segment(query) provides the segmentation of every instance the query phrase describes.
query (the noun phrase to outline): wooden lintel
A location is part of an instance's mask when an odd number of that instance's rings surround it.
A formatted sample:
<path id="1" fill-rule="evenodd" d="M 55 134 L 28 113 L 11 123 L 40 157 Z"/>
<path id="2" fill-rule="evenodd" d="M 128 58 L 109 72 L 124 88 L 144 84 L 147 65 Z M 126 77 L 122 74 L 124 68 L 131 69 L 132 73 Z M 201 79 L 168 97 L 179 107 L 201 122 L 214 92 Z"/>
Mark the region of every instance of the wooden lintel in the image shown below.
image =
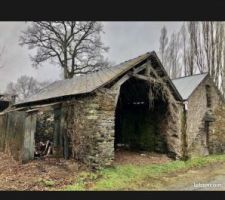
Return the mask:
<path id="1" fill-rule="evenodd" d="M 24 111 L 27 109 L 24 107 L 20 108 L 14 109 L 16 108 L 13 109 L 9 108 L 11 109 L 7 109 L 1 112 L 0 115 L 4 115 L 4 114 L 16 111 Z"/>
<path id="2" fill-rule="evenodd" d="M 30 110 L 37 109 L 46 109 L 44 108 L 48 109 L 52 109 L 53 107 L 58 105 L 62 103 L 60 102 L 55 102 L 57 103 L 52 103 L 41 105 L 30 106 L 29 108 Z"/>
<path id="3" fill-rule="evenodd" d="M 27 112 L 25 113 L 37 112 L 40 110 L 38 109 L 30 109 L 24 112 Z"/>

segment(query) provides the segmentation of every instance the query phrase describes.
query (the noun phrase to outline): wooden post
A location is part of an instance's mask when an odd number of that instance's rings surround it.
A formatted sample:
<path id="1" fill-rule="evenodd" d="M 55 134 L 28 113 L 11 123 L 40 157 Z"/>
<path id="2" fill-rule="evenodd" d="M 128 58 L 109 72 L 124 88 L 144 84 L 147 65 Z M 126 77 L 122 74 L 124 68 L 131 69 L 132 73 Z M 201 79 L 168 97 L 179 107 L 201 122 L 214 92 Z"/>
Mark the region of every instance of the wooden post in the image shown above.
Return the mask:
<path id="1" fill-rule="evenodd" d="M 151 60 L 147 60 L 147 64 L 145 74 L 145 76 L 150 76 Z"/>
<path id="2" fill-rule="evenodd" d="M 66 132 L 66 128 L 65 125 L 66 127 L 65 114 L 65 109 L 62 105 L 61 107 L 60 124 L 60 135 L 61 141 L 60 139 L 61 143 L 60 144 L 63 148 L 63 155 L 65 159 L 68 159 L 69 155 L 68 154 L 68 137 Z"/>
<path id="3" fill-rule="evenodd" d="M 59 155 L 60 156 L 64 156 L 65 159 L 68 159 L 69 155 L 68 144 L 68 137 L 66 133 L 65 124 L 65 114 L 64 109 L 62 106 L 62 104 L 61 104 L 54 107 L 54 142 L 54 147 L 58 152 L 55 153 Z"/>
<path id="4" fill-rule="evenodd" d="M 68 141 L 68 137 L 65 133 L 64 135 L 64 158 L 67 159 L 69 158 L 69 154 Z"/>
<path id="5" fill-rule="evenodd" d="M 54 130 L 53 141 L 54 147 L 58 147 L 60 144 L 60 113 L 61 111 L 59 106 L 54 106 Z"/>
<path id="6" fill-rule="evenodd" d="M 7 120 L 7 114 L 3 114 L 1 115 L 0 116 L 0 151 L 4 152 L 5 148 L 5 140 L 6 136 Z"/>

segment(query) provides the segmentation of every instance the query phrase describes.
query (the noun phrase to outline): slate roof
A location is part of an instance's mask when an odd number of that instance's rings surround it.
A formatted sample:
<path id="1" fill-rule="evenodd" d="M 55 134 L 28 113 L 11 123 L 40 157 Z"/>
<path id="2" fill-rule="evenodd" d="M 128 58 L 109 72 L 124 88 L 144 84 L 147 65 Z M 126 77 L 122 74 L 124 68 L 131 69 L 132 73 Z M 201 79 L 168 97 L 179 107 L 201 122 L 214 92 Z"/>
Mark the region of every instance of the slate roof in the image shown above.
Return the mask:
<path id="1" fill-rule="evenodd" d="M 91 92 L 105 84 L 111 81 L 130 69 L 142 61 L 149 57 L 150 53 L 149 52 L 147 53 L 130 60 L 124 62 L 118 65 L 111 67 L 105 68 L 96 72 L 90 73 L 86 75 L 77 76 L 71 79 L 62 80 L 56 81 L 44 88 L 38 93 L 20 102 L 16 103 L 16 105 L 19 104 L 31 102 L 35 102 L 37 101 L 50 99 L 58 97 L 71 95 L 82 94 Z"/>
<path id="2" fill-rule="evenodd" d="M 109 67 L 102 69 L 97 72 L 93 72 L 85 75 L 77 76 L 71 79 L 62 80 L 56 81 L 44 88 L 38 93 L 22 101 L 15 104 L 16 106 L 24 104 L 38 102 L 44 100 L 54 99 L 55 98 L 68 96 L 82 94 L 89 93 L 111 82 L 139 64 L 146 61 L 148 57 L 153 57 L 158 66 L 163 74 L 167 74 L 165 70 L 161 64 L 155 52 L 148 52 L 133 59 L 131 59 L 115 66 Z M 173 91 L 176 95 L 179 100 L 182 98 L 169 78 L 168 79 L 169 84 Z"/>
<path id="3" fill-rule="evenodd" d="M 180 94 L 182 96 L 183 100 L 187 100 L 191 95 L 193 92 L 198 86 L 205 78 L 208 74 L 209 73 L 205 73 L 201 74 L 198 74 L 190 76 L 178 78 L 177 79 L 173 79 L 172 81 L 175 86 Z"/>

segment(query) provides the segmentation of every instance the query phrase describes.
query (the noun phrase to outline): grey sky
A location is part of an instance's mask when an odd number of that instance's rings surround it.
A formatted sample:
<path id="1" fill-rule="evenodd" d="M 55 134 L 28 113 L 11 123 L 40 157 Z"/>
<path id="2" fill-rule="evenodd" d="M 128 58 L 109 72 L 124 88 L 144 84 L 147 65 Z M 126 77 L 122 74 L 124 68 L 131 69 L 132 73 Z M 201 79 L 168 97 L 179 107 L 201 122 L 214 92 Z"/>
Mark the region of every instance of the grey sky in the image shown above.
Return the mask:
<path id="1" fill-rule="evenodd" d="M 160 31 L 163 25 L 166 25 L 169 34 L 174 31 L 177 31 L 181 25 L 182 22 L 103 22 L 105 35 L 103 33 L 102 39 L 106 46 L 111 47 L 107 55 L 108 59 L 116 63 L 122 62 L 137 56 L 146 52 L 154 50 L 157 52 L 159 45 L 158 40 L 159 42 Z M 19 46 L 18 41 L 21 31 L 25 29 L 27 25 L 25 22 L 0 22 L 0 47 L 4 46 L 5 48 L 4 54 L 1 62 L 4 64 L 4 68 L 0 69 L 0 92 L 4 91 L 7 84 L 11 81 L 16 81 L 19 76 L 23 75 L 27 75 L 32 76 L 41 81 L 47 80 L 52 81 L 60 78 L 59 74 L 61 73 L 59 66 L 54 66 L 48 63 L 44 63 L 42 66 L 37 69 L 33 68 L 30 60 L 29 56 L 32 52 L 25 47 Z"/>

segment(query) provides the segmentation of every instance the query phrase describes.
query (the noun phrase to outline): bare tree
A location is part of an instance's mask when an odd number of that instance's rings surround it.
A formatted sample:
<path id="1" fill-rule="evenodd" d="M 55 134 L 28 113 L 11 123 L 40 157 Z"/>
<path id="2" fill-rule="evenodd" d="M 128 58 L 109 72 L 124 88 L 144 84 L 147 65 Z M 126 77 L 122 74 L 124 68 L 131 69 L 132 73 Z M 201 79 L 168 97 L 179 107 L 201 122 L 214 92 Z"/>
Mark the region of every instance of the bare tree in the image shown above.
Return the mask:
<path id="1" fill-rule="evenodd" d="M 208 71 L 211 72 L 211 44 L 210 29 L 210 23 L 208 22 L 202 22 L 202 31 L 204 43 L 204 49 L 206 57 Z"/>
<path id="2" fill-rule="evenodd" d="M 215 82 L 218 87 L 220 87 L 220 83 L 219 81 L 222 77 L 223 73 L 223 69 L 222 69 L 224 66 L 223 60 L 224 50 L 224 35 L 225 37 L 224 30 L 224 24 L 220 22 L 216 22 L 215 25 L 215 61 L 214 65 L 215 71 L 214 77 L 215 75 Z"/>
<path id="3" fill-rule="evenodd" d="M 11 82 L 7 84 L 5 93 L 13 95 L 16 95 L 17 93 L 16 86 L 15 88 L 15 83 Z"/>
<path id="4" fill-rule="evenodd" d="M 208 71 L 213 78 L 217 86 L 219 87 L 219 79 L 221 79 L 222 72 L 222 68 L 224 68 L 225 67 L 223 63 L 224 45 L 224 35 L 225 37 L 224 30 L 224 23 L 222 22 L 215 22 L 209 21 L 211 22 L 202 22 L 202 27 L 203 31 L 202 31 L 204 42 L 204 49 L 207 63 Z"/>
<path id="5" fill-rule="evenodd" d="M 15 95 L 17 95 L 17 99 L 20 100 L 22 100 L 32 95 L 37 93 L 38 92 L 44 87 L 50 84 L 48 81 L 42 82 L 37 81 L 37 80 L 32 77 L 31 77 L 24 75 L 19 78 L 18 78 L 16 83 L 11 82 L 7 85 L 5 93 Z"/>
<path id="6" fill-rule="evenodd" d="M 214 77 L 215 73 L 215 35 L 214 37 L 215 33 L 215 26 L 214 22 L 210 21 L 209 24 L 210 22 L 210 33 L 211 41 L 210 39 L 211 43 L 211 76 Z"/>
<path id="7" fill-rule="evenodd" d="M 222 56 L 223 61 L 223 65 L 221 71 L 222 71 L 221 74 L 222 78 L 221 79 L 222 84 L 221 82 L 221 90 L 225 98 L 225 54 L 224 56 L 225 50 L 225 44 L 223 46 L 223 58 Z M 225 43 L 225 41 L 223 42 Z M 224 27 L 224 24 L 223 25 Z"/>
<path id="8" fill-rule="evenodd" d="M 64 72 L 64 79 L 71 78 L 77 74 L 83 74 L 92 71 L 97 67 L 98 68 L 104 59 L 103 58 L 102 54 L 109 49 L 102 44 L 100 35 L 103 31 L 103 27 L 101 23 L 97 22 L 88 22 L 66 21 L 57 21 L 53 22 L 47 21 L 43 21 L 39 22 L 33 22 L 22 34 L 20 38 L 20 45 L 28 45 L 29 49 L 37 48 L 37 52 L 35 56 L 31 57 L 34 65 L 36 67 L 45 61 L 51 60 L 49 61 L 59 64 L 63 68 Z"/>
<path id="9" fill-rule="evenodd" d="M 180 34 L 178 33 L 172 33 L 171 38 L 170 36 L 170 41 L 166 51 L 167 51 L 167 56 L 168 66 L 168 73 L 169 75 L 172 79 L 175 78 L 179 77 L 181 75 L 180 58 Z"/>
<path id="10" fill-rule="evenodd" d="M 163 26 L 162 30 L 161 28 L 161 33 L 159 41 L 160 42 L 159 53 L 163 66 L 165 65 L 166 61 L 166 50 L 168 42 L 167 30 L 165 26 Z"/>
<path id="11" fill-rule="evenodd" d="M 188 43 L 187 32 L 186 27 L 184 22 L 183 24 L 180 31 L 181 39 L 181 45 L 182 55 L 183 71 L 185 76 L 189 75 L 188 57 Z"/>
<path id="12" fill-rule="evenodd" d="M 206 60 L 204 52 L 203 41 L 202 33 L 202 29 L 199 22 L 194 22 L 196 23 L 196 27 L 195 31 L 196 31 L 193 39 L 194 45 L 194 49 L 196 60 L 196 64 L 198 69 L 200 73 L 203 73 L 207 71 Z"/>
<path id="13" fill-rule="evenodd" d="M 193 75 L 195 70 L 195 57 L 196 53 L 195 48 L 195 43 L 197 35 L 197 33 L 196 22 L 188 22 L 187 27 L 188 27 L 189 39 L 189 49 L 188 58 L 189 74 L 192 75 Z"/>
<path id="14" fill-rule="evenodd" d="M 184 22 L 180 30 L 181 38 L 181 47 L 182 53 L 181 58 L 183 65 L 183 70 L 182 70 L 185 76 L 194 74 L 197 72 L 203 73 L 207 70 L 207 66 L 206 61 L 204 49 L 203 39 L 202 32 L 201 24 L 198 22 Z"/>
<path id="15" fill-rule="evenodd" d="M 225 26 L 224 22 L 211 22 L 184 22 L 179 32 L 180 33 L 173 33 L 170 38 L 170 40 L 164 55 L 167 59 L 167 60 L 164 64 L 171 78 L 175 78 L 183 74 L 186 76 L 188 75 L 192 75 L 196 73 L 203 73 L 208 71 L 219 90 L 225 95 Z"/>
<path id="16" fill-rule="evenodd" d="M 190 54 L 189 59 L 190 61 L 188 65 L 193 72 L 199 71 L 201 73 L 208 71 L 215 83 L 218 88 L 224 93 L 225 88 L 222 86 L 225 79 L 223 78 L 224 74 L 224 52 L 225 54 L 224 39 L 225 35 L 224 22 L 215 22 L 211 21 L 209 22 L 187 22 L 188 26 L 190 43 L 189 48 Z"/>

